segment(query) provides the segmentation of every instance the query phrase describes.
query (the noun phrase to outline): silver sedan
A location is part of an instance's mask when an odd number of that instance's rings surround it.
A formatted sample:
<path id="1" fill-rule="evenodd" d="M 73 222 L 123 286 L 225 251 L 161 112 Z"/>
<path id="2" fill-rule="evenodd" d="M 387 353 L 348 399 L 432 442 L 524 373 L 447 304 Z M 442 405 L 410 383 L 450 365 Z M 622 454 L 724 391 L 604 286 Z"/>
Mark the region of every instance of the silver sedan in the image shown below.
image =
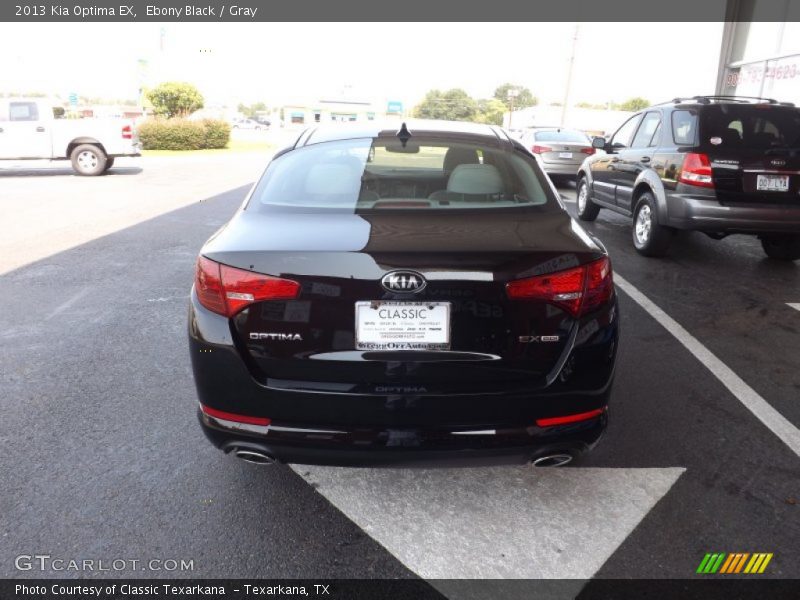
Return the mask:
<path id="1" fill-rule="evenodd" d="M 561 177 L 568 176 L 574 179 L 578 169 L 586 157 L 595 153 L 590 137 L 585 133 L 578 130 L 562 128 L 539 128 L 526 131 L 521 138 L 521 142 L 532 152 L 540 158 L 542 166 L 548 175 Z"/>

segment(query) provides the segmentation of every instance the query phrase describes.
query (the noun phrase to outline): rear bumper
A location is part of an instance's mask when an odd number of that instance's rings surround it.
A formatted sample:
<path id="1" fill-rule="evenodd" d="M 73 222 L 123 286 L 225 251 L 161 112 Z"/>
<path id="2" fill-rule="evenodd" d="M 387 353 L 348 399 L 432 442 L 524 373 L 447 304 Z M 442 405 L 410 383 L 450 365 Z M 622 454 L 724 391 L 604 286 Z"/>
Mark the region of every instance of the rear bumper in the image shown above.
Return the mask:
<path id="1" fill-rule="evenodd" d="M 560 163 L 548 163 L 543 161 L 540 163 L 546 173 L 550 175 L 560 175 L 576 177 L 581 164 L 582 163 L 568 163 L 564 164 Z"/>
<path id="2" fill-rule="evenodd" d="M 589 421 L 552 427 L 523 426 L 470 432 L 428 431 L 413 429 L 370 429 L 323 431 L 317 428 L 289 427 L 272 424 L 259 433 L 228 427 L 198 410 L 198 416 L 204 434 L 218 448 L 227 453 L 240 449 L 256 449 L 275 458 L 278 462 L 335 466 L 387 466 L 391 467 L 412 466 L 461 466 L 525 464 L 540 457 L 555 454 L 569 454 L 575 457 L 595 447 L 607 427 L 607 413 Z"/>
<path id="3" fill-rule="evenodd" d="M 708 198 L 679 193 L 667 195 L 667 221 L 670 226 L 680 229 L 727 233 L 800 233 L 800 197 L 796 206 L 774 205 L 722 205 L 714 197 Z"/>

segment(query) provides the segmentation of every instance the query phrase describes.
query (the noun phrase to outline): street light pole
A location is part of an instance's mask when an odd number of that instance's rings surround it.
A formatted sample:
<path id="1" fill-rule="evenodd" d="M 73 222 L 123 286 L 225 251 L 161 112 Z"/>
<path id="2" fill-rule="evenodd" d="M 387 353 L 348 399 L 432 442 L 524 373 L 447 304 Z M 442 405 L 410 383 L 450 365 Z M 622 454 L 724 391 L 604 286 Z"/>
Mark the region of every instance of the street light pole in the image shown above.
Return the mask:
<path id="1" fill-rule="evenodd" d="M 514 98 L 519 95 L 519 90 L 511 87 L 508 91 L 507 96 L 510 102 L 510 107 L 508 127 L 509 131 L 512 129 L 512 122 L 514 107 Z"/>

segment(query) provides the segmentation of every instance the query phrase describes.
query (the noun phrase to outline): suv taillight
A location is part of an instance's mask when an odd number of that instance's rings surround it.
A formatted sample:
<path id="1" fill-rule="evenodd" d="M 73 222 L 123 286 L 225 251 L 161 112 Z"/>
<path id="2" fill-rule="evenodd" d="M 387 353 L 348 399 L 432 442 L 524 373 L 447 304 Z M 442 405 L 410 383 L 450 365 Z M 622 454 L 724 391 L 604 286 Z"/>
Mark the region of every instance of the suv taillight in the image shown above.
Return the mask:
<path id="1" fill-rule="evenodd" d="M 532 148 L 532 152 L 535 154 L 540 154 L 548 152 L 552 152 L 552 148 L 546 146 L 534 145 Z"/>
<path id="2" fill-rule="evenodd" d="M 711 164 L 707 155 L 699 153 L 688 153 L 685 157 L 681 171 L 678 179 L 682 183 L 695 186 L 710 188 L 714 187 L 712 176 Z"/>
<path id="3" fill-rule="evenodd" d="M 296 298 L 300 291 L 300 284 L 294 281 L 234 268 L 200 256 L 197 261 L 195 281 L 195 289 L 200 304 L 213 312 L 229 317 L 233 316 L 253 303 L 268 300 L 283 300 Z"/>
<path id="4" fill-rule="evenodd" d="M 132 125 L 128 124 L 122 127 L 122 138 L 125 139 L 132 139 L 133 137 L 133 129 Z"/>
<path id="5" fill-rule="evenodd" d="M 574 316 L 580 316 L 609 301 L 613 294 L 613 277 L 609 258 L 605 257 L 588 264 L 558 272 L 512 281 L 506 284 L 507 296 L 512 299 L 526 300 L 530 299 L 541 300 L 560 306 Z"/>

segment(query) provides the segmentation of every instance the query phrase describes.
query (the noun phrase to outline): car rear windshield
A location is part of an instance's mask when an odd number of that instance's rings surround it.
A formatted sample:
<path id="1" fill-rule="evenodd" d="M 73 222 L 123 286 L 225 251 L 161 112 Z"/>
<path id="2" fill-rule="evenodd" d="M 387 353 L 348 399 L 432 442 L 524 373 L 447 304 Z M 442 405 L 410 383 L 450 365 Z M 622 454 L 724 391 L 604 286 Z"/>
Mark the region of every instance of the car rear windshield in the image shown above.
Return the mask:
<path id="1" fill-rule="evenodd" d="M 723 104 L 706 107 L 701 114 L 701 145 L 711 149 L 729 150 L 745 154 L 757 154 L 766 152 L 777 154 L 792 150 L 800 150 L 800 108 L 763 104 L 749 105 Z"/>
<path id="2" fill-rule="evenodd" d="M 587 135 L 579 131 L 569 130 L 556 130 L 552 131 L 540 131 L 535 133 L 535 141 L 552 142 L 562 142 L 585 143 L 590 143 Z"/>
<path id="3" fill-rule="evenodd" d="M 404 143 L 393 137 L 351 139 L 318 143 L 292 150 L 274 159 L 255 188 L 247 208 L 265 211 L 315 212 L 324 211 L 368 212 L 386 210 L 404 210 L 515 209 L 547 206 L 552 204 L 545 179 L 534 160 L 523 153 L 474 143 L 414 138 Z"/>

